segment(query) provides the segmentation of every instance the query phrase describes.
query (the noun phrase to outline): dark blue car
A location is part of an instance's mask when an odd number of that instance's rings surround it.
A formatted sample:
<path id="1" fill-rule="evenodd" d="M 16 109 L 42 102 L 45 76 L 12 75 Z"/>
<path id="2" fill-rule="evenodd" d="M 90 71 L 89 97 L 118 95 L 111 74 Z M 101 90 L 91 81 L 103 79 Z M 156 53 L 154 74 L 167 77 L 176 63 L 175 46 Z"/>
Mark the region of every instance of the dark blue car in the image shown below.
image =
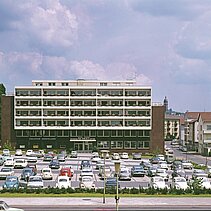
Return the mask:
<path id="1" fill-rule="evenodd" d="M 113 188 L 111 187 L 115 188 L 117 185 L 117 178 L 115 177 L 108 177 L 106 180 L 106 185 L 105 183 L 106 188 Z M 118 186 L 120 189 L 120 185 L 118 182 Z"/>
<path id="2" fill-rule="evenodd" d="M 49 168 L 54 169 L 59 169 L 60 167 L 60 162 L 58 160 L 54 159 L 50 161 Z"/>

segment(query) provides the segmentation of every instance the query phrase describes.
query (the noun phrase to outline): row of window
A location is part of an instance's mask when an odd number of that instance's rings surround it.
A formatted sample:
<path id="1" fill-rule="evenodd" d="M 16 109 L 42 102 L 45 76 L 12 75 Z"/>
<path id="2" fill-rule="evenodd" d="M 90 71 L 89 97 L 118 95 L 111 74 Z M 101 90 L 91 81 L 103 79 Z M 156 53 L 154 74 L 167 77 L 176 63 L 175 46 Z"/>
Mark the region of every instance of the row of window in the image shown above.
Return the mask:
<path id="1" fill-rule="evenodd" d="M 150 89 L 144 90 L 125 90 L 121 89 L 113 90 L 98 90 L 94 89 L 86 90 L 80 90 L 70 89 L 72 90 L 67 89 L 61 90 L 63 89 L 55 90 L 44 89 L 42 90 L 16 90 L 16 96 L 59 96 L 151 96 L 151 91 Z"/>
<path id="2" fill-rule="evenodd" d="M 44 116 L 69 116 L 70 113 L 70 116 L 96 116 L 96 110 L 70 110 L 72 111 L 66 110 L 48 110 L 44 109 L 43 111 L 40 109 L 38 110 L 16 110 L 16 116 L 41 116 L 43 112 L 43 117 Z M 149 116 L 150 114 L 150 110 L 124 110 L 126 111 L 120 110 L 98 110 L 97 112 L 98 116 L 123 116 L 123 112 L 124 114 L 124 116 Z"/>
<path id="3" fill-rule="evenodd" d="M 44 100 L 43 105 L 44 106 L 85 106 L 149 106 L 151 105 L 151 101 L 149 100 L 124 100 L 126 101 L 120 100 L 91 100 L 87 101 L 83 100 L 79 101 L 72 100 L 71 99 L 70 104 L 68 100 L 62 100 L 64 101 L 58 100 Z M 24 100 L 18 100 L 16 104 L 16 106 L 40 106 L 42 105 L 42 101 Z"/>
<path id="4" fill-rule="evenodd" d="M 124 149 L 122 148 L 127 149 L 138 149 L 149 148 L 149 140 L 147 141 L 98 141 L 97 144 L 97 148 L 104 149 Z"/>
<path id="5" fill-rule="evenodd" d="M 108 126 L 150 126 L 150 120 L 124 120 L 126 121 L 120 120 L 99 120 L 97 121 L 93 120 L 81 121 L 75 120 L 77 121 L 71 121 L 69 125 L 69 120 L 44 120 L 42 125 L 42 121 L 40 120 L 16 120 L 16 126 L 64 126 L 66 127 L 70 126 L 74 127 L 75 126 Z"/>
<path id="6" fill-rule="evenodd" d="M 96 136 L 99 137 L 150 137 L 150 130 L 104 130 L 97 130 L 99 131 L 93 130 L 71 130 L 73 131 L 65 130 L 57 130 L 59 131 L 53 130 L 17 130 L 16 132 L 16 136 L 19 137 L 72 137 L 82 138 L 85 137 L 90 137 L 95 138 Z"/>

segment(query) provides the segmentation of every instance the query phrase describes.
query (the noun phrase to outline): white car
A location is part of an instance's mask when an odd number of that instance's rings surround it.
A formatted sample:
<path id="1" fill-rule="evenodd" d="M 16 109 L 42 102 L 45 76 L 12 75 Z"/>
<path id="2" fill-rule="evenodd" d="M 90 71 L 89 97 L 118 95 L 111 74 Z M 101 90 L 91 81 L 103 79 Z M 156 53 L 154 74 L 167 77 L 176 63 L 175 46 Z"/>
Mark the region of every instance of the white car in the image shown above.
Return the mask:
<path id="1" fill-rule="evenodd" d="M 112 158 L 114 160 L 119 160 L 120 158 L 120 157 L 118 153 L 113 153 Z"/>
<path id="2" fill-rule="evenodd" d="M 167 172 L 166 169 L 164 169 L 158 168 L 156 171 L 156 176 L 160 176 L 160 177 L 164 178 L 165 182 L 166 180 L 167 182 L 169 177 Z"/>
<path id="3" fill-rule="evenodd" d="M 14 162 L 14 168 L 25 168 L 26 167 L 28 163 L 27 160 L 23 159 L 19 158 L 21 159 L 15 159 Z"/>
<path id="4" fill-rule="evenodd" d="M 70 180 L 68 176 L 58 176 L 57 180 L 56 187 L 60 189 L 65 188 L 66 189 L 71 187 L 71 185 Z"/>
<path id="5" fill-rule="evenodd" d="M 159 176 L 153 176 L 155 177 L 151 177 L 149 185 L 149 187 L 156 189 L 163 189 L 168 188 L 168 187 L 165 182 L 164 178 Z"/>
<path id="6" fill-rule="evenodd" d="M 22 150 L 20 149 L 16 149 L 15 156 L 22 156 L 23 154 Z"/>
<path id="7" fill-rule="evenodd" d="M 107 177 L 105 178 L 110 177 L 111 173 L 111 168 L 109 166 L 105 166 L 105 177 Z M 104 166 L 101 166 L 99 170 L 98 176 L 99 175 L 101 179 L 104 179 Z"/>
<path id="8" fill-rule="evenodd" d="M 27 161 L 32 163 L 36 163 L 38 160 L 39 159 L 35 156 L 30 155 L 27 157 Z"/>
<path id="9" fill-rule="evenodd" d="M 121 159 L 128 159 L 129 157 L 128 153 L 124 152 L 120 155 Z"/>
<path id="10" fill-rule="evenodd" d="M 172 180 L 172 184 L 169 186 L 173 188 L 186 190 L 188 188 L 188 184 L 186 179 L 183 177 L 174 177 Z"/>
<path id="11" fill-rule="evenodd" d="M 102 159 L 98 156 L 100 155 L 96 155 L 91 158 L 92 162 L 96 162 Z"/>
<path id="12" fill-rule="evenodd" d="M 4 201 L 0 201 L 0 210 L 9 211 L 25 211 L 22 209 L 11 207 L 5 202 Z"/>
<path id="13" fill-rule="evenodd" d="M 160 160 L 158 164 L 159 168 L 168 170 L 168 165 L 166 161 Z"/>
<path id="14" fill-rule="evenodd" d="M 41 175 L 43 180 L 52 180 L 53 178 L 53 176 L 51 168 L 47 167 L 45 169 L 44 167 L 41 171 Z"/>
<path id="15" fill-rule="evenodd" d="M 26 156 L 29 156 L 33 154 L 33 150 L 30 149 L 26 151 Z"/>
<path id="16" fill-rule="evenodd" d="M 2 179 L 4 179 L 8 176 L 14 176 L 14 170 L 10 167 L 2 167 L 0 171 L 0 179 L 4 178 Z"/>
<path id="17" fill-rule="evenodd" d="M 195 178 L 201 177 L 200 178 L 204 177 L 208 177 L 208 175 L 204 170 L 200 169 L 194 169 L 193 172 L 192 176 L 193 180 Z"/>
<path id="18" fill-rule="evenodd" d="M 7 167 L 13 167 L 14 165 L 14 159 L 11 157 L 7 157 L 4 163 L 4 166 Z"/>
<path id="19" fill-rule="evenodd" d="M 8 149 L 3 149 L 2 156 L 10 156 L 10 150 Z"/>
<path id="20" fill-rule="evenodd" d="M 209 179 L 206 177 L 197 177 L 197 179 L 201 180 L 201 188 L 210 189 L 211 189 L 211 185 Z"/>
<path id="21" fill-rule="evenodd" d="M 83 189 L 95 189 L 95 185 L 93 177 L 87 176 L 83 176 L 80 181 L 79 183 L 79 187 Z"/>
<path id="22" fill-rule="evenodd" d="M 84 176 L 89 176 L 94 177 L 94 176 L 93 172 L 91 168 L 84 168 L 81 170 L 80 177 L 81 178 Z"/>
<path id="23" fill-rule="evenodd" d="M 192 165 L 191 161 L 184 160 L 183 159 L 182 164 L 183 169 L 191 169 L 189 170 L 193 169 L 193 163 Z"/>
<path id="24" fill-rule="evenodd" d="M 27 187 L 32 189 L 37 188 L 43 188 L 44 186 L 43 180 L 41 176 L 35 175 L 37 176 L 30 176 L 27 184 Z"/>

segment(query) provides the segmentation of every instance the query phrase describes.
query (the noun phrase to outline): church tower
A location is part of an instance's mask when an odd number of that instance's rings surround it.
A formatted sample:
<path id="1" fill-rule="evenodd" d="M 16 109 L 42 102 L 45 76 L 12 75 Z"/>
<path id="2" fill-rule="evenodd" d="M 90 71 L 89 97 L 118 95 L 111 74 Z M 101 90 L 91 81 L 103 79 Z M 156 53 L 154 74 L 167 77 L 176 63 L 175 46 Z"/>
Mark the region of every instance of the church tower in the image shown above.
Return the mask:
<path id="1" fill-rule="evenodd" d="M 163 103 L 165 107 L 165 112 L 169 111 L 168 110 L 168 100 L 166 96 L 165 97 L 165 98 L 163 102 Z"/>

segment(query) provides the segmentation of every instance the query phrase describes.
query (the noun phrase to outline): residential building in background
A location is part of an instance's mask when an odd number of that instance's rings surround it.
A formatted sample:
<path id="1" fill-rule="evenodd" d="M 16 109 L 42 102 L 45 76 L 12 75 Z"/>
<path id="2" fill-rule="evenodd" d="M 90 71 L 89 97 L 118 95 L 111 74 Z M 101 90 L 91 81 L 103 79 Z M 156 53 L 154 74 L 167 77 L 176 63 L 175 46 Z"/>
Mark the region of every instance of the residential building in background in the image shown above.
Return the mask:
<path id="1" fill-rule="evenodd" d="M 32 81 L 32 85 L 15 87 L 15 91 L 14 96 L 5 96 L 4 101 L 4 123 L 3 127 L 7 126 L 10 122 L 12 127 L 7 127 L 7 131 L 4 132 L 2 141 L 10 140 L 16 148 L 20 148 L 24 149 L 29 148 L 56 149 L 54 148 L 68 149 L 80 151 L 91 151 L 97 149 L 108 149 L 111 151 L 133 151 L 151 152 L 159 149 L 162 152 L 164 148 L 164 119 L 165 107 L 161 104 L 152 105 L 152 90 L 150 86 L 144 86 L 137 84 L 134 80 L 118 81 L 106 81 L 84 80 L 78 80 L 62 81 L 54 80 Z"/>
<path id="2" fill-rule="evenodd" d="M 6 89 L 4 85 L 5 84 L 0 83 L 0 129 L 1 127 L 2 122 L 1 124 L 2 120 L 1 118 L 2 114 L 2 97 L 1 99 L 2 95 L 5 95 L 6 93 Z M 0 131 L 0 142 L 1 140 L 1 129 Z M 1 145 L 1 141 L 0 143 Z"/>

